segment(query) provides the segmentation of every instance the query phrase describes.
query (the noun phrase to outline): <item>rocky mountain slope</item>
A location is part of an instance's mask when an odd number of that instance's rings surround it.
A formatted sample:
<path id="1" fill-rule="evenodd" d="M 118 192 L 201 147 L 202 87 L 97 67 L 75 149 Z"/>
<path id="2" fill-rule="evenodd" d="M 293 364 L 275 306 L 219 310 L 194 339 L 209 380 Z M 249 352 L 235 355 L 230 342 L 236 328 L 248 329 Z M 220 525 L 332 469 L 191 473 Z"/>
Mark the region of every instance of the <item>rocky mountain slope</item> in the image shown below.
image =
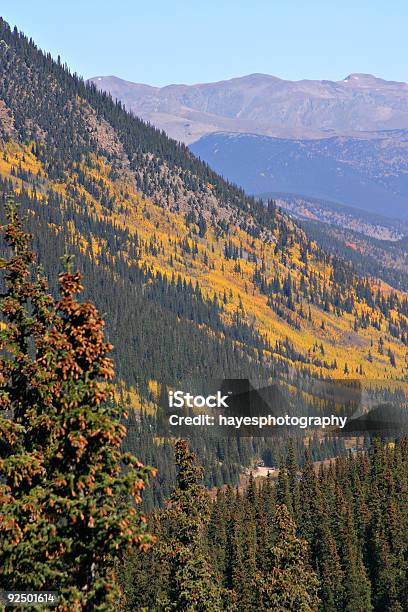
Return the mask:
<path id="1" fill-rule="evenodd" d="M 386 216 L 365 211 L 360 209 L 339 204 L 332 201 L 281 192 L 269 192 L 260 196 L 265 200 L 272 199 L 291 216 L 302 221 L 319 222 L 360 233 L 365 236 L 383 241 L 396 241 L 404 237 L 408 232 L 408 222 L 390 218 Z"/>

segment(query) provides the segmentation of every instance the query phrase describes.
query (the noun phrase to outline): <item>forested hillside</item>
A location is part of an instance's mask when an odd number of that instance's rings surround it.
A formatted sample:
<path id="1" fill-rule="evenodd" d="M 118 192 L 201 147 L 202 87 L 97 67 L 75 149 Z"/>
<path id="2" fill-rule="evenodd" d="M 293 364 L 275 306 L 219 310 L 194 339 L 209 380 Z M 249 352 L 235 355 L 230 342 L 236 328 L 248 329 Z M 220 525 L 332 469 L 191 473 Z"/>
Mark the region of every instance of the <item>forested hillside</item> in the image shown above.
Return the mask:
<path id="1" fill-rule="evenodd" d="M 167 508 L 153 516 L 151 523 L 160 538 L 158 545 L 142 556 L 136 552 L 125 564 L 122 578 L 124 609 L 130 611 L 141 605 L 152 610 L 166 609 L 166 605 L 173 604 L 178 609 L 188 609 L 194 600 L 207 610 L 255 611 L 262 610 L 284 611 L 367 612 L 402 612 L 407 609 L 408 464 L 407 438 L 396 444 L 382 445 L 377 439 L 367 452 L 339 459 L 316 472 L 309 456 L 303 468 L 299 469 L 293 449 L 289 449 L 287 461 L 281 467 L 277 483 L 269 475 L 260 485 L 251 477 L 245 490 L 237 491 L 230 488 L 219 492 L 211 505 L 201 484 L 201 469 L 181 441 L 177 444 L 178 482 Z"/>
<path id="2" fill-rule="evenodd" d="M 146 419 L 154 411 L 163 382 L 170 385 L 191 378 L 247 378 L 263 384 L 283 375 L 295 384 L 313 377 L 373 379 L 400 379 L 405 376 L 408 335 L 408 303 L 405 296 L 357 275 L 351 264 L 324 251 L 270 201 L 266 206 L 221 178 L 180 144 L 125 111 L 122 106 L 40 51 L 30 39 L 0 21 L 0 165 L 1 193 L 15 192 L 26 215 L 25 226 L 33 235 L 34 247 L 50 279 L 56 278 L 64 251 L 74 254 L 76 263 L 86 276 L 88 293 L 106 319 L 118 369 L 117 397 L 143 412 Z M 220 474 L 221 449 L 214 447 L 207 458 L 214 468 L 212 483 L 235 478 L 239 465 L 249 461 L 255 449 L 240 448 L 226 473 Z M 154 442 L 152 435 L 145 453 L 166 464 L 168 449 Z M 141 422 L 135 421 L 135 433 Z"/>
<path id="3" fill-rule="evenodd" d="M 301 223 L 308 235 L 312 238 L 324 249 L 330 248 L 331 252 L 341 257 L 347 256 L 352 262 L 355 269 L 361 273 L 375 278 L 379 278 L 385 283 L 406 293 L 408 289 L 408 277 L 407 268 L 408 254 L 406 237 L 392 240 L 380 240 L 351 229 L 331 226 L 322 222 L 305 220 Z"/>

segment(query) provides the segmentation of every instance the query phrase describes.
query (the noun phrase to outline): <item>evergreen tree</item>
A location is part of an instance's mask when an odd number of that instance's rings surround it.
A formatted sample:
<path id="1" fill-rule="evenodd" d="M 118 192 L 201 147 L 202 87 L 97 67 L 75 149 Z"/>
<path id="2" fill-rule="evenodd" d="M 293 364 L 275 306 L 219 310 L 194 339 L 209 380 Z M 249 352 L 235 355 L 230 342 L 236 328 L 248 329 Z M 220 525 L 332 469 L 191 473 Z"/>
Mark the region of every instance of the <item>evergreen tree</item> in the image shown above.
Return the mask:
<path id="1" fill-rule="evenodd" d="M 339 508 L 340 515 L 338 522 L 340 526 L 340 545 L 342 554 L 344 578 L 345 600 L 344 612 L 368 612 L 372 610 L 371 595 L 371 587 L 363 561 L 361 549 L 358 546 L 358 541 L 354 522 L 349 500 L 344 497 L 342 491 L 338 490 Z"/>
<path id="2" fill-rule="evenodd" d="M 284 504 L 276 507 L 274 526 L 277 532 L 275 541 L 267 553 L 267 565 L 266 572 L 257 574 L 256 586 L 259 599 L 259 609 L 277 612 L 286 612 L 290 610 L 296 610 L 300 612 L 309 612 L 317 610 L 320 602 L 318 595 L 319 584 L 316 574 L 308 565 L 308 546 L 306 541 L 298 538 L 296 534 L 296 525 Z"/>
<path id="3" fill-rule="evenodd" d="M 299 512 L 301 504 L 300 503 L 300 495 L 298 473 L 298 469 L 297 460 L 295 452 L 295 448 L 292 439 L 289 444 L 286 462 L 287 475 L 288 481 L 288 485 L 291 497 L 294 516 L 297 516 Z"/>
<path id="4" fill-rule="evenodd" d="M 223 610 L 222 590 L 217 577 L 213 572 L 204 553 L 204 535 L 210 516 L 210 503 L 208 494 L 201 482 L 203 469 L 197 465 L 195 455 L 189 451 L 186 440 L 180 440 L 176 442 L 175 456 L 178 469 L 177 484 L 162 518 L 163 525 L 167 531 L 167 541 L 161 546 L 161 552 L 168 566 L 169 584 L 167 598 L 162 604 L 166 608 L 194 612 Z"/>
<path id="5" fill-rule="evenodd" d="M 145 519 L 135 508 L 150 472 L 130 454 L 122 454 L 120 448 L 125 432 L 120 411 L 112 400 L 113 364 L 107 355 L 111 347 L 104 341 L 103 322 L 94 305 L 77 303 L 76 296 L 82 289 L 80 274 L 67 271 L 60 275 L 61 298 L 56 304 L 47 291 L 47 284 L 38 269 L 35 281 L 31 280 L 34 257 L 28 248 L 30 238 L 23 232 L 14 201 L 7 201 L 8 224 L 4 229 L 11 257 L 0 259 L 0 265 L 5 274 L 5 293 L 0 306 L 6 323 L 0 337 L 0 347 L 7 356 L 1 359 L 0 404 L 7 412 L 0 422 L 1 445 L 0 478 L 0 497 L 2 501 L 0 563 L 0 583 L 3 588 L 55 589 L 61 593 L 62 604 L 70 608 L 113 610 L 118 593 L 114 569 L 115 555 L 131 545 L 147 548 L 151 539 L 145 530 Z"/>
<path id="6" fill-rule="evenodd" d="M 278 476 L 276 495 L 276 500 L 278 504 L 283 505 L 292 513 L 292 498 L 290 489 L 289 484 L 288 474 L 286 466 L 282 458 L 281 458 Z"/>

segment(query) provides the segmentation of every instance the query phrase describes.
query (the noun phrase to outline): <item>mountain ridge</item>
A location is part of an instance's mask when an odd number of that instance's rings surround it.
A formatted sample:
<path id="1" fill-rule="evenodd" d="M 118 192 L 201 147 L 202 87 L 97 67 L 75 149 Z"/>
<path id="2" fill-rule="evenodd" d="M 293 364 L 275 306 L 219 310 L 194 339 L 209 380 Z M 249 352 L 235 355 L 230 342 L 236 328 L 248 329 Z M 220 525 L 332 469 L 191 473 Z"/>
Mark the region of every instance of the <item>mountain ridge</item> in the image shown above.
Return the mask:
<path id="1" fill-rule="evenodd" d="M 388 81 L 369 74 L 352 73 L 340 81 L 316 80 L 289 81 L 272 76 L 257 73 L 211 84 L 185 85 L 171 85 L 160 88 L 126 82 L 116 77 L 98 77 L 91 80 L 99 89 L 108 91 L 130 110 L 178 140 L 187 143 L 193 152 L 226 178 L 255 194 L 271 191 L 283 191 L 329 200 L 402 219 L 408 217 L 408 168 L 407 164 L 408 120 L 408 85 L 402 82 Z"/>
<path id="2" fill-rule="evenodd" d="M 408 130 L 398 129 L 359 135 L 355 137 L 335 136 L 312 140 L 286 139 L 254 134 L 222 132 L 208 134 L 190 145 L 191 150 L 223 176 L 236 183 L 250 193 L 277 192 L 298 193 L 305 197 L 324 199 L 394 218 L 408 219 Z"/>
<path id="3" fill-rule="evenodd" d="M 180 85 L 174 84 L 158 87 L 126 81 L 115 76 L 100 76 L 90 79 L 98 88 L 109 92 L 124 103 L 127 109 L 165 130 L 169 135 L 188 144 L 207 134 L 217 131 L 248 132 L 265 135 L 292 138 L 318 138 L 327 135 L 349 135 L 363 131 L 375 131 L 408 127 L 408 83 L 389 81 L 369 74 L 352 73 L 340 81 L 300 79 L 296 82 L 260 73 L 253 74 L 212 83 L 200 83 L 193 85 Z"/>

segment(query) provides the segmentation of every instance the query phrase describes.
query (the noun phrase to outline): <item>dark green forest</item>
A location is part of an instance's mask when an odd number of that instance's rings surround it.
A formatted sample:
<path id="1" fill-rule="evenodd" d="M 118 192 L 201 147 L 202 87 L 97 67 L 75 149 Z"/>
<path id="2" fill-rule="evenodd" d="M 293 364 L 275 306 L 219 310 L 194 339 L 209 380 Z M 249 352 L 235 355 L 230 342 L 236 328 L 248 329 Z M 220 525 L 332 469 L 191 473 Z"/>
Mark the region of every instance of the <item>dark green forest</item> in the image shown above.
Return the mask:
<path id="1" fill-rule="evenodd" d="M 144 606 L 150 610 L 178 609 L 258 611 L 317 610 L 336 612 L 401 612 L 408 609 L 408 445 L 406 437 L 395 444 L 384 445 L 377 438 L 366 452 L 339 458 L 316 471 L 309 454 L 302 468 L 298 464 L 293 446 L 289 444 L 289 451 L 276 481 L 269 477 L 259 482 L 252 478 L 244 489 L 228 487 L 219 491 L 211 503 L 201 483 L 202 471 L 195 459 L 180 442 L 176 453 L 178 468 L 177 485 L 165 510 L 154 513 L 151 518 L 152 529 L 158 534 L 158 543 L 144 555 L 135 554 L 122 565 L 123 608 L 130 611 Z"/>

